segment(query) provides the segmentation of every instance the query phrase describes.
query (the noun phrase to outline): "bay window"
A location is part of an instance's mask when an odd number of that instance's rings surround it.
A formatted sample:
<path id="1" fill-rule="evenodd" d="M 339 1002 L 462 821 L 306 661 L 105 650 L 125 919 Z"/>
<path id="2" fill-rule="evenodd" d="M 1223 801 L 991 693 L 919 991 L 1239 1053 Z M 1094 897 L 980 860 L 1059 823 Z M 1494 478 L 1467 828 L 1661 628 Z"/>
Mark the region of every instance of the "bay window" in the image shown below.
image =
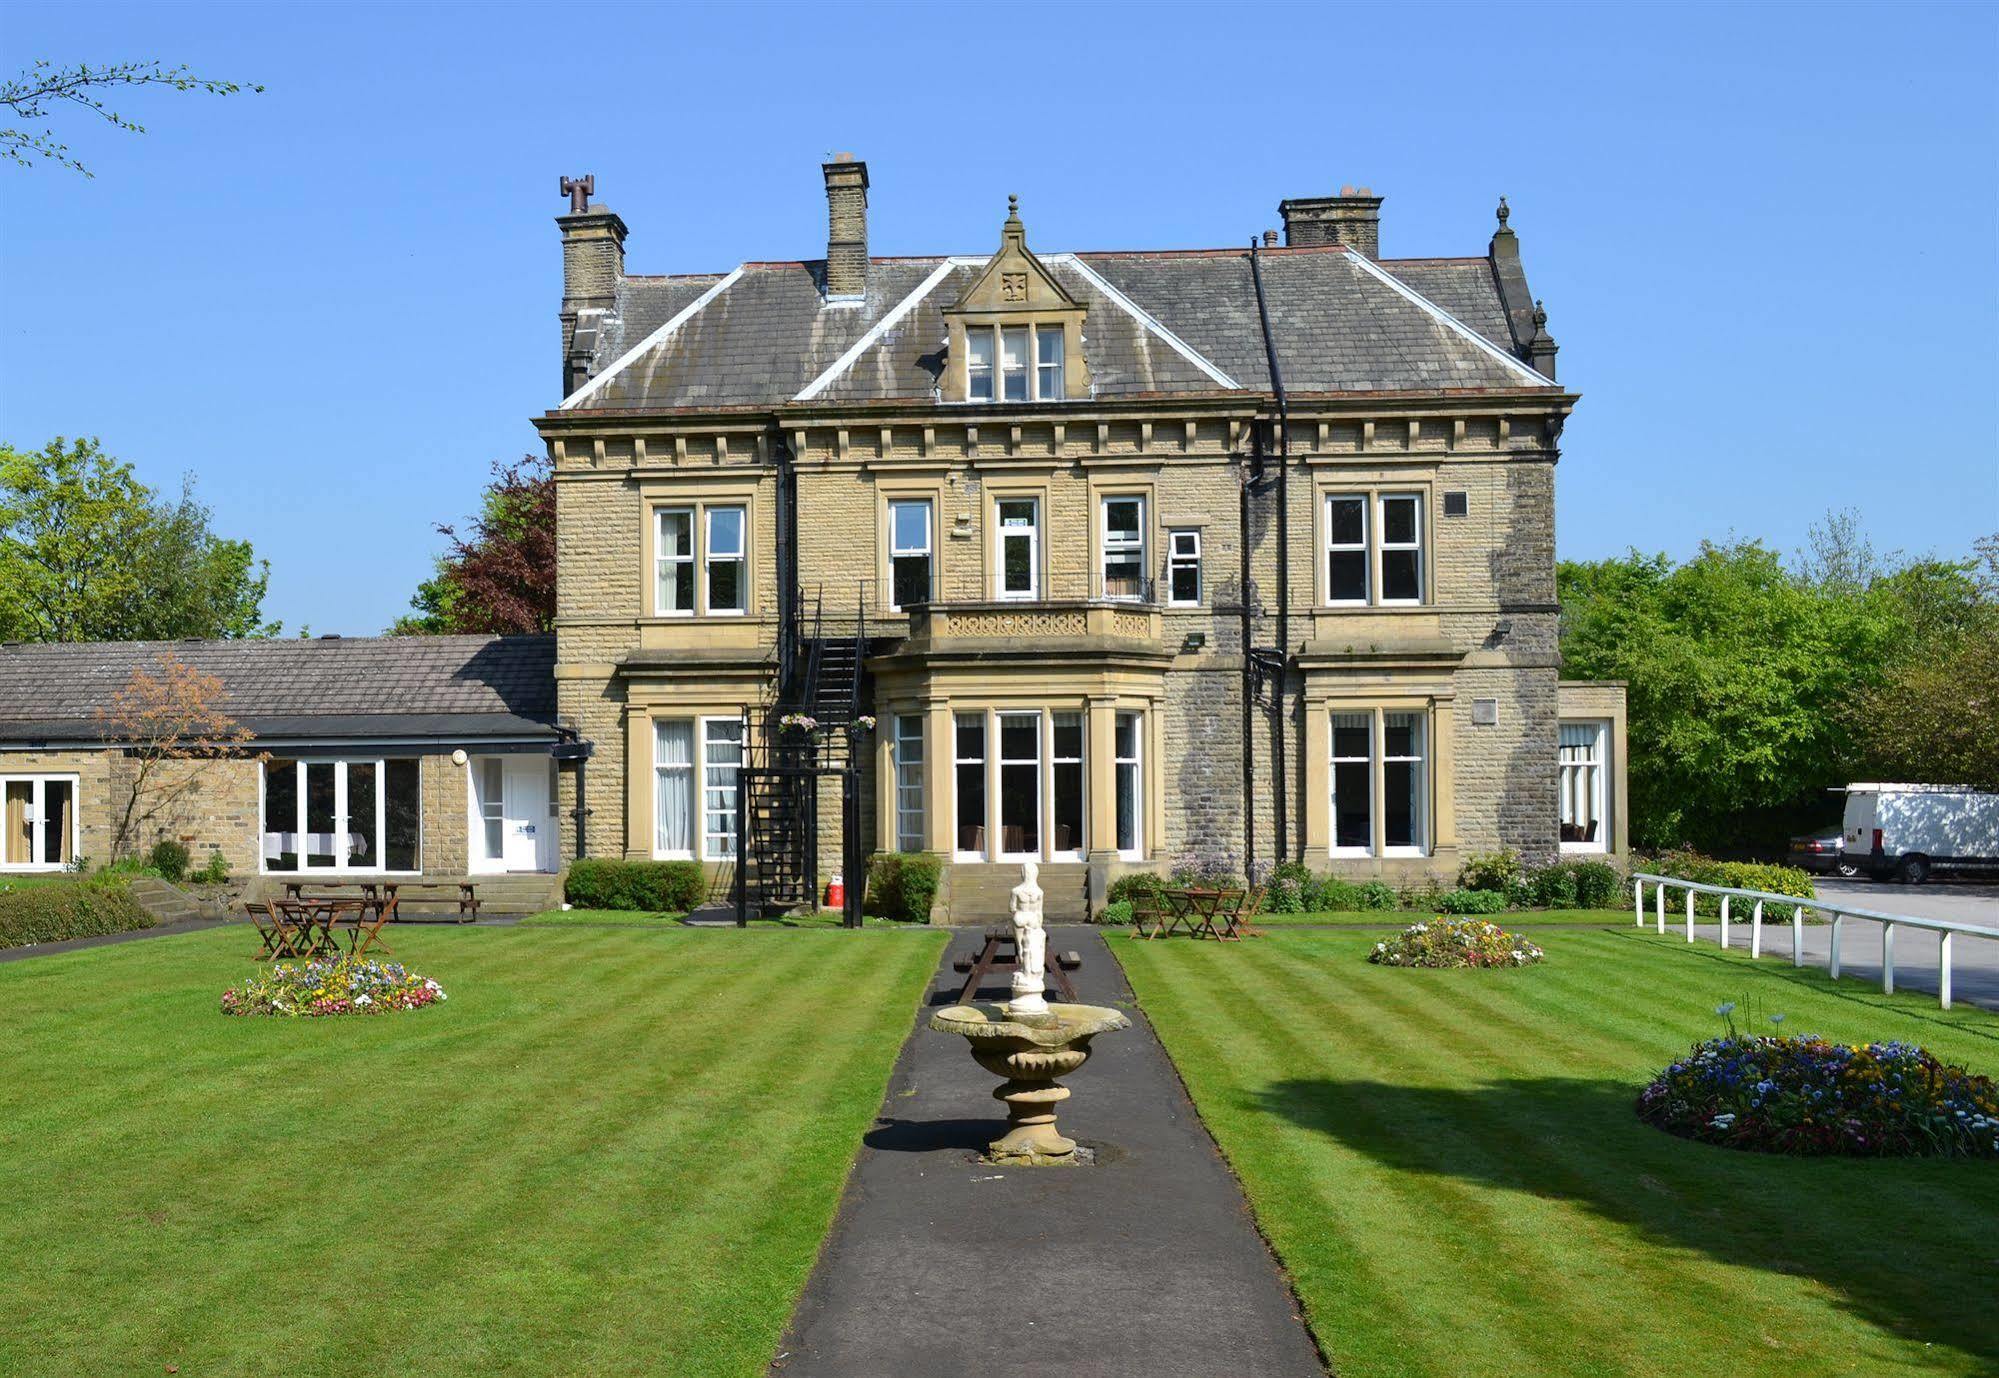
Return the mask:
<path id="1" fill-rule="evenodd" d="M 413 873 L 420 869 L 421 795 L 419 763 L 413 758 L 379 760 L 316 759 L 306 760 L 271 759 L 262 767 L 262 865 L 266 872 L 320 871 Z"/>
<path id="2" fill-rule="evenodd" d="M 1008 712 L 999 714 L 1000 808 L 1000 854 L 1002 859 L 1038 857 L 1041 849 L 1041 717 L 1039 712 Z"/>
<path id="3" fill-rule="evenodd" d="M 897 850 L 904 852 L 922 851 L 925 846 L 925 767 L 923 719 L 920 715 L 900 715 L 895 718 L 893 745 Z"/>
<path id="4" fill-rule="evenodd" d="M 1102 548 L 1103 568 L 1102 597 L 1134 601 L 1143 597 L 1145 566 L 1144 498 L 1135 496 L 1106 497 L 1102 503 Z"/>
<path id="5" fill-rule="evenodd" d="M 74 862 L 78 844 L 77 777 L 69 775 L 0 776 L 0 867 L 9 870 L 56 870 Z"/>
<path id="6" fill-rule="evenodd" d="M 1118 712 L 1114 720 L 1116 846 L 1121 855 L 1129 859 L 1143 859 L 1143 837 L 1142 714 L 1135 712 Z"/>
<path id="7" fill-rule="evenodd" d="M 1558 732 L 1559 841 L 1562 850 L 1586 852 L 1608 851 L 1605 798 L 1607 724 L 1601 720 L 1560 722 Z"/>
<path id="8" fill-rule="evenodd" d="M 929 499 L 919 500 L 896 500 L 889 503 L 890 558 L 892 609 L 899 610 L 913 604 L 928 601 L 932 596 L 932 508 Z"/>
<path id="9" fill-rule="evenodd" d="M 954 721 L 956 850 L 961 859 L 984 860 L 986 847 L 986 716 L 983 712 L 956 713 Z"/>
<path id="10" fill-rule="evenodd" d="M 1085 778 L 1084 715 L 1076 711 L 1056 711 L 1051 714 L 1050 753 L 1050 776 L 1052 807 L 1051 855 L 1066 859 L 1081 859 L 1085 844 Z"/>

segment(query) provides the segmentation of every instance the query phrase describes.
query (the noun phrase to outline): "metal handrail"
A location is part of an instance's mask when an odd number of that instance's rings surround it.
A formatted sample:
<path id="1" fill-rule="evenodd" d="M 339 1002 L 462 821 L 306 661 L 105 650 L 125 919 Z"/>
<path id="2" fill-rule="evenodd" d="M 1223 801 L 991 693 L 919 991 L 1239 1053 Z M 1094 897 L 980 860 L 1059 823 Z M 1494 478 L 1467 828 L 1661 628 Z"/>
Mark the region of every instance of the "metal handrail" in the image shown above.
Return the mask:
<path id="1" fill-rule="evenodd" d="M 1803 920 L 1807 910 L 1831 918 L 1828 973 L 1832 980 L 1840 979 L 1842 923 L 1849 918 L 1882 924 L 1882 985 L 1885 994 L 1895 990 L 1894 931 L 1899 926 L 1939 932 L 1939 993 L 1942 1009 L 1952 1006 L 1952 939 L 1958 934 L 1999 941 L 1999 928 L 1950 920 L 1896 914 L 1811 898 L 1722 886 L 1647 873 L 1633 873 L 1635 926 L 1644 927 L 1646 915 L 1644 888 L 1648 882 L 1654 885 L 1654 909 L 1657 932 L 1665 933 L 1666 891 L 1671 888 L 1685 890 L 1685 935 L 1688 943 L 1696 941 L 1695 894 L 1705 893 L 1721 896 L 1718 937 L 1721 948 L 1730 947 L 1731 904 L 1738 899 L 1752 902 L 1750 956 L 1754 959 L 1761 957 L 1763 914 L 1765 904 L 1791 907 L 1792 966 L 1803 967 Z"/>

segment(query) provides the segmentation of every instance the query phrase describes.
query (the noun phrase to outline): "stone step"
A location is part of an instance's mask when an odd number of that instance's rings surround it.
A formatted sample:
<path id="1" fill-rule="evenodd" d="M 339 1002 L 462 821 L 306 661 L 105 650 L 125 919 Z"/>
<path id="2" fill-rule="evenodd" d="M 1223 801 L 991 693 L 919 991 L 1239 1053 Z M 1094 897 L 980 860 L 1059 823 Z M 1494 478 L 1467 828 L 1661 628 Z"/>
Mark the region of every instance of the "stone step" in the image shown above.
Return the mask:
<path id="1" fill-rule="evenodd" d="M 1004 922 L 1008 916 L 1011 891 L 1021 882 L 1018 863 L 952 863 L 947 869 L 949 923 L 956 925 L 972 925 Z M 1080 922 L 1088 919 L 1088 866 L 1084 863 L 1048 863 L 1040 866 L 1037 881 L 1044 894 L 1044 914 L 1049 921 Z"/>

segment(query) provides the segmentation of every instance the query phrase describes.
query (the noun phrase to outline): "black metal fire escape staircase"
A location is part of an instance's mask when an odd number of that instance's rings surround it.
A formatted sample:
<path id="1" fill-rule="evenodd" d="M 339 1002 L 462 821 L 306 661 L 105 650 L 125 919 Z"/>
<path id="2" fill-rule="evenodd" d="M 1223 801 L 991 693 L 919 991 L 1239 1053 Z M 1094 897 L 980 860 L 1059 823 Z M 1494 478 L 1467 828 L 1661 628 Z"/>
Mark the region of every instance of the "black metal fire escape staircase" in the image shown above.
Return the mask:
<path id="1" fill-rule="evenodd" d="M 867 630 L 864 587 L 849 614 L 827 615 L 824 589 L 814 591 L 808 612 L 803 591 L 780 626 L 777 675 L 762 703 L 744 711 L 745 756 L 740 778 L 741 822 L 738 832 L 736 903 L 738 921 L 818 904 L 819 779 L 830 775 L 843 780 L 843 916 L 848 926 L 859 926 L 865 862 L 860 823 L 861 730 Z"/>

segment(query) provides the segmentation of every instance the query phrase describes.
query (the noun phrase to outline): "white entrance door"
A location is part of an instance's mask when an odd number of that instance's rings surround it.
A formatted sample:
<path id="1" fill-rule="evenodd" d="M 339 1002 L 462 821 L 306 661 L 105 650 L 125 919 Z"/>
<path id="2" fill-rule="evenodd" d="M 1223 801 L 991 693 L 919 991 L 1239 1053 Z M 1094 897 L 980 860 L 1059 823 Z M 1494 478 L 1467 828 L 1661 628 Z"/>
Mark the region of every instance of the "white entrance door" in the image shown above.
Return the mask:
<path id="1" fill-rule="evenodd" d="M 472 767 L 475 854 L 481 871 L 531 871 L 552 869 L 553 827 L 549 758 L 536 755 L 475 757 Z"/>

